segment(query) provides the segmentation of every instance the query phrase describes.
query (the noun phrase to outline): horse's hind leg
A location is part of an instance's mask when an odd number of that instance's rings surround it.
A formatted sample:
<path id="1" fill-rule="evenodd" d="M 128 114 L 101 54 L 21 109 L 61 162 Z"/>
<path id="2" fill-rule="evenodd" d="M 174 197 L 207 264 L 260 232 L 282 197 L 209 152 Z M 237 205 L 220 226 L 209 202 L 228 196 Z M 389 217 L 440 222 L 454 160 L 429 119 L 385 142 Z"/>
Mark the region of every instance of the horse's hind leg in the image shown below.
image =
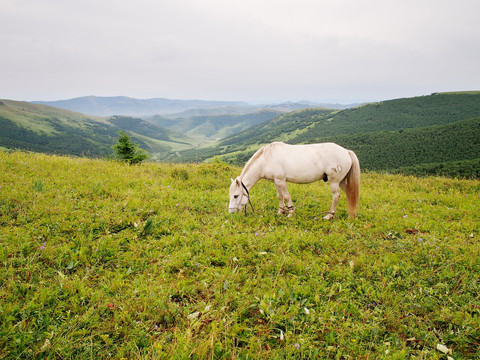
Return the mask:
<path id="1" fill-rule="evenodd" d="M 332 202 L 331 207 L 329 213 L 325 216 L 323 217 L 324 219 L 329 220 L 333 218 L 339 201 L 340 193 L 340 186 L 338 182 L 336 182 L 330 181 L 330 186 L 332 194 Z"/>
<path id="2" fill-rule="evenodd" d="M 280 180 L 274 179 L 274 183 L 276 187 L 277 195 L 279 202 L 279 207 L 278 214 L 280 215 L 284 214 L 288 212 L 290 213 L 289 216 L 293 214 L 294 213 L 293 204 L 291 200 L 291 197 L 288 191 L 287 185 L 285 180 Z M 285 208 L 285 203 L 286 201 L 287 208 Z"/>

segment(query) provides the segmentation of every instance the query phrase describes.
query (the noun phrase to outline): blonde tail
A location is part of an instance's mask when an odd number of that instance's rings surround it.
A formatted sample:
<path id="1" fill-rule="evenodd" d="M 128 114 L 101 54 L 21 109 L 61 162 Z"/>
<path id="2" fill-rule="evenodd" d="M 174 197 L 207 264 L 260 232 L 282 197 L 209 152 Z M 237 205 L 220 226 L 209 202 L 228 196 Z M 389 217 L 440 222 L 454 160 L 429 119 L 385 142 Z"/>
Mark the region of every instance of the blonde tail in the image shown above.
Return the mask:
<path id="1" fill-rule="evenodd" d="M 352 165 L 350 170 L 343 181 L 345 182 L 345 191 L 347 198 L 347 204 L 349 215 L 352 218 L 356 217 L 359 205 L 360 187 L 360 166 L 359 161 L 356 155 L 353 151 L 349 150 L 349 154 L 352 160 Z"/>

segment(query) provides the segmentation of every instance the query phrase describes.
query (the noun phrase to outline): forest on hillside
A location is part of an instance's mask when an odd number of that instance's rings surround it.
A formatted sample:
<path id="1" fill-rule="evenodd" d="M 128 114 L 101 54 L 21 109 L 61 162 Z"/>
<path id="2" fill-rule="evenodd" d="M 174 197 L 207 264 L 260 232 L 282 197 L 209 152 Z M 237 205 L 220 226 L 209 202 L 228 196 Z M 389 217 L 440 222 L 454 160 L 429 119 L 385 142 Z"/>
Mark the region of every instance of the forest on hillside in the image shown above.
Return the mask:
<path id="1" fill-rule="evenodd" d="M 100 123 L 96 124 L 90 124 L 90 131 L 87 137 L 85 131 L 79 128 L 64 128 L 61 123 L 52 119 L 50 123 L 58 133 L 56 134 L 41 134 L 18 125 L 10 120 L 0 116 L 0 144 L 5 147 L 12 149 L 21 149 L 30 151 L 57 154 L 68 154 L 77 156 L 98 157 L 106 157 L 112 153 L 111 146 L 115 143 L 115 138 L 109 132 L 109 127 Z M 110 138 L 112 143 L 104 143 L 105 137 Z"/>

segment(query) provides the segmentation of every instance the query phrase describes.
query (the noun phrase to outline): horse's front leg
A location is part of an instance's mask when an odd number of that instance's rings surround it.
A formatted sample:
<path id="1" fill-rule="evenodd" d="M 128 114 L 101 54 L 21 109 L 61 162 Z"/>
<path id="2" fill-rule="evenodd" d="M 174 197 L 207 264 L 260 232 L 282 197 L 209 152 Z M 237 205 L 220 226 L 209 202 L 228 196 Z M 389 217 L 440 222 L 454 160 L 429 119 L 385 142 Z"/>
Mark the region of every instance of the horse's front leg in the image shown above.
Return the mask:
<path id="1" fill-rule="evenodd" d="M 295 213 L 294 209 L 290 194 L 289 194 L 286 182 L 285 180 L 274 180 L 277 192 L 277 196 L 279 201 L 279 207 L 278 214 L 280 215 L 284 214 L 288 212 L 290 217 L 291 216 Z M 285 202 L 287 206 L 287 208 L 285 208 L 285 207 Z"/>
<path id="2" fill-rule="evenodd" d="M 339 183 L 334 182 L 330 182 L 330 186 L 332 194 L 332 202 L 331 207 L 329 212 L 325 217 L 324 215 L 323 219 L 328 220 L 332 219 L 334 217 L 339 200 L 340 194 L 340 188 Z"/>

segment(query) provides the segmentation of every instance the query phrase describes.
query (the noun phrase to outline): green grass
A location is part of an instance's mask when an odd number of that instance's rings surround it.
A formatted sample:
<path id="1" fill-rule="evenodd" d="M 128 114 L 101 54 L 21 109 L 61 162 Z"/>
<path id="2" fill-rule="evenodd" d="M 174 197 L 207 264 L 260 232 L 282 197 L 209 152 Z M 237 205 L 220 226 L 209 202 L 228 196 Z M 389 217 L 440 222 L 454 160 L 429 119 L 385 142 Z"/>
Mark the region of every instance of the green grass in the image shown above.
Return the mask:
<path id="1" fill-rule="evenodd" d="M 480 236 L 479 181 L 438 178 L 418 178 L 369 172 L 362 174 L 361 204 L 358 219 L 347 219 L 345 197 L 341 199 L 336 219 L 329 222 L 321 220 L 321 213 L 330 207 L 330 193 L 326 184 L 289 185 L 297 210 L 296 218 L 277 217 L 274 185 L 261 181 L 251 191 L 255 214 L 227 214 L 229 177 L 236 177 L 241 170 L 221 163 L 194 165 L 145 164 L 132 166 L 110 161 L 0 151 L 0 358 L 55 358 L 232 359 L 313 359 L 447 359 L 446 355 L 436 350 L 437 343 L 448 347 L 454 359 L 480 358 Z"/>

